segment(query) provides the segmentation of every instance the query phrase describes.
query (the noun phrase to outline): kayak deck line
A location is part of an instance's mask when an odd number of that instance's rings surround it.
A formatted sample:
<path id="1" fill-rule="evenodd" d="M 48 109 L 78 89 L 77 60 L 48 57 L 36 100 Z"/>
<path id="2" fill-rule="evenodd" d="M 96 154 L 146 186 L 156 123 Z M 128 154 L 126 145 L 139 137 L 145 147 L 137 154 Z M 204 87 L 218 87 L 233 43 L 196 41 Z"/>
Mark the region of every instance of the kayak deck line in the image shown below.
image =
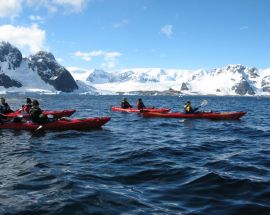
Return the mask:
<path id="1" fill-rule="evenodd" d="M 242 111 L 238 112 L 201 112 L 189 114 L 179 112 L 163 113 L 146 112 L 142 113 L 144 117 L 151 117 L 170 118 L 185 118 L 204 119 L 202 118 L 209 119 L 217 119 L 215 120 L 224 119 L 239 119 L 247 113 L 245 112 Z"/>
<path id="2" fill-rule="evenodd" d="M 105 124 L 109 121 L 110 121 L 111 117 L 94 117 L 92 118 L 72 119 L 61 119 L 43 124 L 33 123 L 31 121 L 21 122 L 7 122 L 2 125 L 0 125 L 0 129 L 5 129 L 24 130 L 35 130 L 39 128 L 41 125 L 41 130 L 85 130 L 99 128 Z"/>
<path id="3" fill-rule="evenodd" d="M 45 115 L 52 115 L 59 118 L 62 117 L 68 117 L 75 113 L 77 111 L 74 109 L 70 109 L 68 110 L 44 110 L 42 113 Z M 21 117 L 26 119 L 30 117 L 30 115 L 29 113 L 25 113 L 21 111 L 23 110 L 17 110 L 17 111 L 7 114 L 2 114 L 7 117 L 14 118 L 18 116 L 22 116 Z"/>
<path id="4" fill-rule="evenodd" d="M 113 111 L 126 112 L 130 113 L 129 112 L 139 113 L 146 112 L 152 112 L 163 113 L 167 113 L 172 109 L 168 108 L 145 108 L 141 109 L 131 108 L 125 108 L 127 109 L 123 108 L 114 106 L 110 109 Z"/>

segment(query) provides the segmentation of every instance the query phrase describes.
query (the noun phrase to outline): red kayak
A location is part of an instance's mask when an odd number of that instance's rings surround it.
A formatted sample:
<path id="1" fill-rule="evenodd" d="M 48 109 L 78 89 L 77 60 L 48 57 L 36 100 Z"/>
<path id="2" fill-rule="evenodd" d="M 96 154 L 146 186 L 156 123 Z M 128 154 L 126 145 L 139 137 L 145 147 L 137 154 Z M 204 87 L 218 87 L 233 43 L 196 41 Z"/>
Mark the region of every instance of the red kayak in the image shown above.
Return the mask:
<path id="1" fill-rule="evenodd" d="M 77 111 L 72 109 L 71 109 L 69 110 L 57 110 L 51 111 L 53 110 L 47 110 L 43 111 L 43 114 L 48 115 L 52 115 L 59 118 L 62 117 L 68 117 L 75 113 Z M 19 116 L 22 116 L 24 118 L 29 118 L 30 116 L 31 115 L 27 113 L 23 113 L 22 110 L 18 110 L 16 111 L 8 114 L 4 114 L 4 116 L 11 117 L 11 118 Z"/>
<path id="2" fill-rule="evenodd" d="M 201 118 L 217 120 L 226 119 L 238 119 L 245 115 L 247 113 L 245 112 L 201 112 L 190 114 L 182 113 L 178 112 L 170 113 L 160 113 L 148 112 L 144 112 L 143 115 L 145 117 L 153 117 L 172 118 Z"/>
<path id="3" fill-rule="evenodd" d="M 0 129 L 4 129 L 25 130 L 75 130 L 85 130 L 99 128 L 110 120 L 110 117 L 96 117 L 94 118 L 74 119 L 60 119 L 53 122 L 49 122 L 45 124 L 40 124 L 32 123 L 31 121 L 23 122 L 7 122 L 2 125 L 0 125 Z"/>
<path id="4" fill-rule="evenodd" d="M 120 107 L 112 107 L 112 111 L 128 112 L 130 112 L 141 113 L 146 111 L 147 112 L 165 113 L 167 113 L 172 109 L 166 108 L 147 108 L 141 109 L 129 108 L 125 109 Z"/>

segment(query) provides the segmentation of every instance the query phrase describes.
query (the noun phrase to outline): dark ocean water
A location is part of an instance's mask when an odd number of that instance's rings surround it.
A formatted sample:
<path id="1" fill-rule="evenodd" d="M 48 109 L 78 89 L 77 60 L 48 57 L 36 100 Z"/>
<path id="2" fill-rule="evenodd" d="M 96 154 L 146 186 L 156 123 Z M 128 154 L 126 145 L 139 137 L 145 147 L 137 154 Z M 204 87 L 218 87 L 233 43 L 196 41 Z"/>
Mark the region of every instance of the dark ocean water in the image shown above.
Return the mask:
<path id="1" fill-rule="evenodd" d="M 58 95 L 44 96 L 36 95 L 44 109 L 62 109 L 75 108 L 78 112 L 72 117 L 107 116 L 112 116 L 112 120 L 101 129 L 86 132 L 74 131 L 40 133 L 35 135 L 27 131 L 0 130 L 0 214 L 40 215 L 45 214 L 61 214 L 65 215 L 86 214 L 270 214 L 270 98 L 248 97 L 143 97 L 145 104 L 158 107 L 171 107 L 175 111 L 181 110 L 186 99 L 193 101 L 193 106 L 199 105 L 203 99 L 208 99 L 208 104 L 203 110 L 228 111 L 248 111 L 247 115 L 237 121 L 226 121 L 167 119 L 152 119 L 144 118 L 137 114 L 111 112 L 110 107 L 119 103 L 121 96 L 92 96 Z M 24 102 L 25 95 L 6 95 L 7 100 L 14 109 Z M 129 96 L 130 103 L 134 103 L 137 97 Z"/>

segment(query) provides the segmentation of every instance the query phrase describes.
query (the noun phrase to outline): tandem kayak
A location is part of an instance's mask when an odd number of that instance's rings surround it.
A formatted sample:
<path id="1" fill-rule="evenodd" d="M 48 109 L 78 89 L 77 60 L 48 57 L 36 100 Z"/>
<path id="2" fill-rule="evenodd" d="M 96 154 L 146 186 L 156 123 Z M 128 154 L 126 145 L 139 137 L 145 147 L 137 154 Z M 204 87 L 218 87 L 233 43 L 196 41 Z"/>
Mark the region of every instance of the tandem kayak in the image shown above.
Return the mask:
<path id="1" fill-rule="evenodd" d="M 143 115 L 145 117 L 153 117 L 172 118 L 201 118 L 217 120 L 228 119 L 239 119 L 247 113 L 245 112 L 201 112 L 189 114 L 177 112 L 171 113 L 162 113 L 148 112 L 144 112 Z"/>
<path id="2" fill-rule="evenodd" d="M 106 123 L 112 118 L 109 117 L 97 117 L 93 118 L 75 119 L 60 119 L 53 122 L 49 122 L 45 124 L 40 124 L 32 123 L 31 121 L 23 122 L 5 122 L 4 124 L 0 125 L 0 129 L 4 129 L 25 130 L 55 130 L 85 130 L 99 128 Z"/>
<path id="3" fill-rule="evenodd" d="M 68 117 L 75 113 L 77 111 L 73 109 L 69 109 L 71 110 L 45 110 L 44 109 L 43 114 L 48 115 L 52 115 L 58 118 L 64 117 Z M 17 110 L 17 111 L 7 114 L 4 114 L 4 116 L 12 118 L 14 117 L 21 116 L 24 118 L 29 118 L 30 116 L 31 115 L 27 113 L 23 113 L 21 110 Z"/>
<path id="4" fill-rule="evenodd" d="M 146 108 L 142 109 L 130 108 L 125 109 L 120 107 L 112 107 L 111 110 L 113 111 L 128 112 L 142 113 L 143 112 L 150 112 L 163 113 L 167 113 L 172 109 L 166 108 Z"/>

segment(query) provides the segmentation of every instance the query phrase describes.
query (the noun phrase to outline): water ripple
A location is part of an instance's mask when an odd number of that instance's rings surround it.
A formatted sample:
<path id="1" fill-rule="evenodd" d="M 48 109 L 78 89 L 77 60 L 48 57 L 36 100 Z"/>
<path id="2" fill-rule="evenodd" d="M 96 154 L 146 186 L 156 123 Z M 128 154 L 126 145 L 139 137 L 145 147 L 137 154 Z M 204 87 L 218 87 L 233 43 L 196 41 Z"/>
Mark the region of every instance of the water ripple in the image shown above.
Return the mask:
<path id="1" fill-rule="evenodd" d="M 199 104 L 201 100 L 207 99 L 212 110 L 241 110 L 249 112 L 242 120 L 234 121 L 215 121 L 199 119 L 195 120 L 185 119 L 150 119 L 144 118 L 139 114 L 109 112 L 109 107 L 116 104 L 121 100 L 120 96 L 97 96 L 55 95 L 51 96 L 41 95 L 38 98 L 44 104 L 44 108 L 61 109 L 72 106 L 78 110 L 73 117 L 81 117 L 103 115 L 108 115 L 113 118 L 103 129 L 84 132 L 78 131 L 52 132 L 41 132 L 37 135 L 27 131 L 0 131 L 0 215 L 15 214 L 22 215 L 65 214 L 173 214 L 268 214 L 270 210 L 269 204 L 270 200 L 270 121 L 269 102 L 269 98 L 221 97 L 183 97 L 181 101 L 176 97 L 144 97 L 143 100 L 154 106 L 173 107 L 173 111 L 178 111 L 185 99 L 192 99 L 194 104 Z M 22 99 L 11 95 L 7 96 L 20 103 Z M 131 103 L 137 100 L 137 96 L 130 96 Z M 263 115 L 260 110 L 265 110 Z"/>

